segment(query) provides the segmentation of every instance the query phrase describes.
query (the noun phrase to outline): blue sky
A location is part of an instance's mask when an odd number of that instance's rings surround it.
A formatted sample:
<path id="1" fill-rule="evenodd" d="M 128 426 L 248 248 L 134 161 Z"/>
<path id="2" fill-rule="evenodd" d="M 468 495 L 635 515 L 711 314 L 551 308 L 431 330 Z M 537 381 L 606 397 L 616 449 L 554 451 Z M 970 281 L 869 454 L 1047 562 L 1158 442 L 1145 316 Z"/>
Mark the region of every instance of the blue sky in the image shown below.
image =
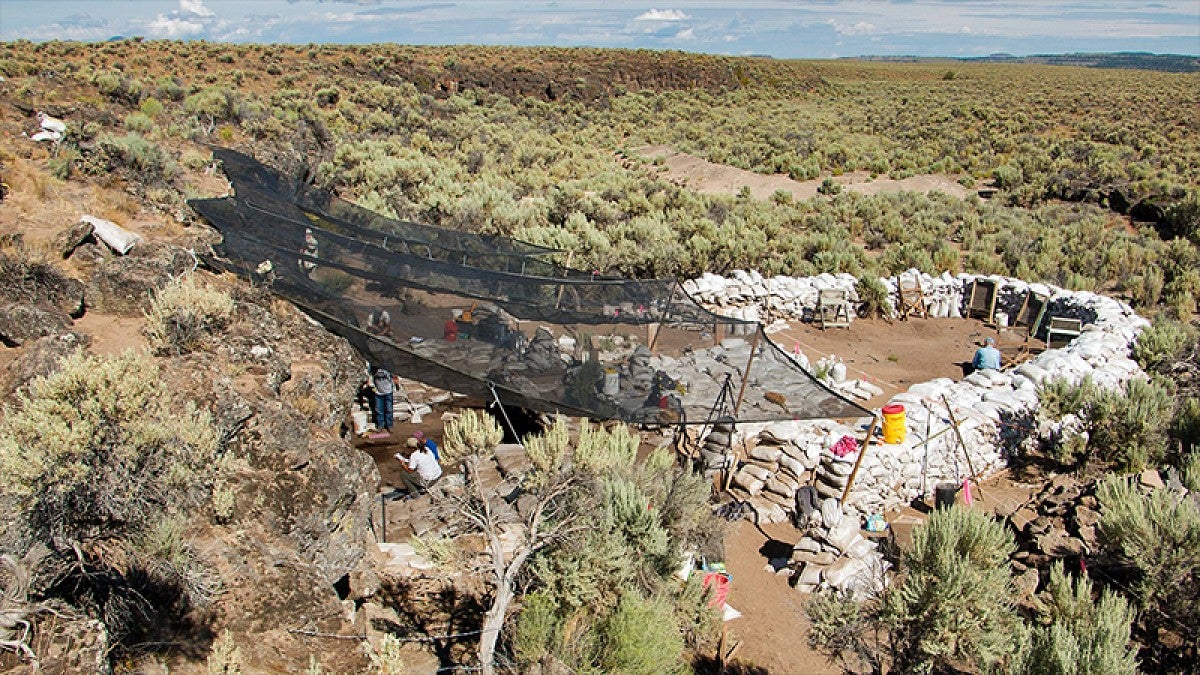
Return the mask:
<path id="1" fill-rule="evenodd" d="M 1140 51 L 1200 54 L 1200 0 L 1164 0 L 1133 2 L 1118 0 L 865 0 L 802 2 L 775 0 L 661 2 L 572 0 L 515 2 L 495 0 L 123 0 L 0 0 L 0 40 L 102 40 L 116 35 L 240 42 L 543 45 L 665 49 L 724 54 L 765 54 L 781 58 L 822 58 L 863 55 L 977 56 L 997 52 L 1020 54 L 1089 51 Z"/>

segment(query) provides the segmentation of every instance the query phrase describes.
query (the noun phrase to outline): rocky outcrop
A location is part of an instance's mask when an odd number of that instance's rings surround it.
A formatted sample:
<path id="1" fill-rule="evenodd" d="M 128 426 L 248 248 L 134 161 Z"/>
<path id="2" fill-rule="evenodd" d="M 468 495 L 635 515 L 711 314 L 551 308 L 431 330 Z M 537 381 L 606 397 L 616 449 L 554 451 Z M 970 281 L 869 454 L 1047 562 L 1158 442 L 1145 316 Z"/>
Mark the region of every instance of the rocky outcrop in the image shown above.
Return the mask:
<path id="1" fill-rule="evenodd" d="M 148 243 L 130 250 L 129 255 L 121 256 L 106 253 L 91 265 L 90 276 L 86 285 L 88 306 L 109 313 L 137 316 L 143 313 L 153 292 L 165 285 L 171 278 L 194 268 L 196 264 L 195 258 L 181 247 L 152 243 Z"/>
<path id="2" fill-rule="evenodd" d="M 90 344 L 90 337 L 81 333 L 68 332 L 60 335 L 45 337 L 24 344 L 20 353 L 0 371 L 0 392 L 7 396 L 12 396 L 27 389 L 30 382 L 39 377 L 46 377 L 57 371 L 59 364 L 64 357 Z"/>

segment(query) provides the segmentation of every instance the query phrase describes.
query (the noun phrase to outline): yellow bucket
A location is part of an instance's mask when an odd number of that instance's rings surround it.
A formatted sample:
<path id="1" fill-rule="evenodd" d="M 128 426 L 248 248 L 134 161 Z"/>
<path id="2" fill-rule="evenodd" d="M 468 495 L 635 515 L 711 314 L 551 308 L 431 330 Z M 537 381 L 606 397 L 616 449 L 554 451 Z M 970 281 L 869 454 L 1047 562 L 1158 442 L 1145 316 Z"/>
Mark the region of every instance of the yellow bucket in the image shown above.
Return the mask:
<path id="1" fill-rule="evenodd" d="M 882 429 L 884 442 L 888 444 L 895 444 L 902 443 L 906 437 L 906 415 L 904 406 L 899 404 L 893 404 L 882 407 L 882 411 L 884 420 Z"/>

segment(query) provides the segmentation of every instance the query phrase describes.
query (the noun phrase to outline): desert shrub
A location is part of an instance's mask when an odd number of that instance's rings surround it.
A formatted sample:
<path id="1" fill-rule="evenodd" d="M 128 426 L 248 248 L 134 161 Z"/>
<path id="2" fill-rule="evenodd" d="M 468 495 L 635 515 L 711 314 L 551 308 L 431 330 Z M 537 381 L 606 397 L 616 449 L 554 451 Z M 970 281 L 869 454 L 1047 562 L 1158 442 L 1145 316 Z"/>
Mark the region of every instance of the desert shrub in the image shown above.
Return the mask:
<path id="1" fill-rule="evenodd" d="M 1112 477 L 1101 482 L 1097 490 L 1101 513 L 1099 531 L 1106 550 L 1131 562 L 1139 574 L 1133 588 L 1139 609 L 1138 638 L 1147 647 L 1142 656 L 1151 656 L 1150 662 L 1142 661 L 1146 669 L 1172 672 L 1197 662 L 1200 643 L 1200 510 L 1194 502 L 1169 489 L 1142 491 L 1135 479 Z"/>
<path id="2" fill-rule="evenodd" d="M 847 672 L 860 672 L 865 669 L 880 673 L 884 656 L 884 646 L 880 642 L 881 627 L 877 602 L 873 599 L 858 601 L 849 593 L 833 589 L 812 595 L 803 607 L 811 625 L 807 639 L 809 647 L 828 655 Z"/>
<path id="3" fill-rule="evenodd" d="M 137 133 L 130 133 L 124 136 L 117 136 L 103 132 L 97 139 L 95 152 L 86 164 L 90 173 L 99 174 L 121 170 L 128 170 L 138 179 L 145 183 L 168 178 L 174 167 L 166 154 L 161 147 Z"/>
<path id="4" fill-rule="evenodd" d="M 1185 323 L 1161 316 L 1155 318 L 1154 322 L 1139 334 L 1133 349 L 1133 356 L 1147 372 L 1158 371 L 1163 366 L 1180 358 L 1185 348 L 1195 343 L 1196 338 L 1195 332 Z"/>
<path id="5" fill-rule="evenodd" d="M 155 118 L 163 112 L 164 108 L 163 104 L 158 98 L 152 97 L 147 97 L 140 102 L 139 109 L 141 113 L 152 119 Z"/>
<path id="6" fill-rule="evenodd" d="M 220 87 L 208 87 L 194 94 L 187 96 L 184 100 L 184 110 L 189 114 L 208 118 L 212 121 L 235 120 L 240 116 L 240 103 L 236 94 L 231 90 Z"/>
<path id="7" fill-rule="evenodd" d="M 964 665 L 984 670 L 999 668 L 1015 652 L 1020 640 L 1020 621 L 1014 609 L 1008 558 L 1015 549 L 1012 537 L 1001 524 L 982 511 L 960 507 L 935 511 L 923 526 L 914 531 L 912 549 L 903 555 L 903 578 L 884 596 L 882 614 L 893 644 L 894 668 L 900 672 L 947 672 Z"/>
<path id="8" fill-rule="evenodd" d="M 460 415 L 447 423 L 444 429 L 444 441 L 441 455 L 443 464 L 452 464 L 465 458 L 470 455 L 488 455 L 503 438 L 503 432 L 494 418 L 482 411 L 464 410 Z"/>
<path id="9" fill-rule="evenodd" d="M 212 334 L 223 329 L 231 319 L 235 306 L 232 298 L 229 294 L 198 283 L 193 275 L 187 274 L 173 279 L 153 296 L 145 313 L 146 324 L 144 330 L 153 348 L 160 354 L 183 354 L 201 348 Z"/>
<path id="10" fill-rule="evenodd" d="M 61 148 L 56 156 L 50 158 L 47 162 L 47 171 L 56 179 L 65 181 L 70 179 L 72 170 L 80 159 L 81 155 L 79 151 L 72 147 Z"/>
<path id="11" fill-rule="evenodd" d="M 544 592 L 533 592 L 525 595 L 522 600 L 522 607 L 513 636 L 513 652 L 518 662 L 527 665 L 536 663 L 558 650 L 560 623 L 557 606 L 553 599 Z"/>
<path id="12" fill-rule="evenodd" d="M 573 456 L 577 467 L 594 475 L 604 475 L 618 468 L 633 466 L 640 440 L 626 425 L 618 425 L 609 430 L 599 425 L 594 425 L 584 420 L 580 424 L 580 429 Z"/>
<path id="13" fill-rule="evenodd" d="M 524 441 L 526 452 L 535 471 L 541 474 L 545 474 L 553 471 L 562 464 L 563 458 L 570 446 L 569 429 L 565 417 L 558 417 L 553 424 L 541 434 L 527 437 Z"/>
<path id="14" fill-rule="evenodd" d="M 1040 416 L 1045 420 L 1058 420 L 1069 414 L 1077 418 L 1080 434 L 1071 435 L 1051 447 L 1052 456 L 1065 465 L 1084 468 L 1093 460 L 1125 470 L 1137 470 L 1161 462 L 1167 451 L 1167 431 L 1171 422 L 1174 403 L 1169 385 L 1157 378 L 1149 380 L 1138 378 L 1128 381 L 1123 391 L 1099 387 L 1088 377 L 1076 385 L 1062 379 L 1047 380 L 1039 386 Z"/>
<path id="15" fill-rule="evenodd" d="M 690 672 L 682 660 L 683 641 L 670 604 L 662 599 L 645 599 L 633 594 L 624 594 L 612 614 L 599 623 L 597 644 L 599 648 L 597 664 L 603 672 L 615 672 L 650 675 Z"/>
<path id="16" fill-rule="evenodd" d="M 208 413 L 199 411 L 192 402 L 180 403 L 154 361 L 131 351 L 117 357 L 94 357 L 78 353 L 65 359 L 56 375 L 34 381 L 30 394 L 19 394 L 17 408 L 9 411 L 0 428 L 0 488 L 18 499 L 19 513 L 36 539 L 50 542 L 57 548 L 136 534 L 161 515 L 189 503 L 192 490 L 204 483 L 203 477 L 217 449 L 218 438 Z"/>
<path id="17" fill-rule="evenodd" d="M 1010 672 L 1026 675 L 1132 675 L 1137 672 L 1136 650 L 1129 647 L 1131 627 L 1136 615 L 1124 598 L 1107 590 L 1102 591 L 1098 601 L 1093 600 L 1092 582 L 1085 574 L 1073 580 L 1066 575 L 1061 561 L 1056 561 L 1051 568 L 1045 599 L 1038 602 L 1038 612 L 1041 625 L 1033 629 L 1030 641 L 1018 657 Z"/>
<path id="18" fill-rule="evenodd" d="M 155 123 L 150 117 L 141 112 L 133 112 L 126 116 L 124 123 L 126 129 L 133 132 L 144 133 L 151 131 L 155 128 Z"/>
<path id="19" fill-rule="evenodd" d="M 856 283 L 856 290 L 859 300 L 858 316 L 877 318 L 890 316 L 891 310 L 888 301 L 888 290 L 878 276 L 872 275 L 865 275 L 859 277 Z"/>
<path id="20" fill-rule="evenodd" d="M 1180 443 L 1182 453 L 1186 456 L 1190 454 L 1194 457 L 1196 450 L 1200 450 L 1200 400 L 1194 397 L 1187 397 L 1180 402 L 1171 423 L 1170 433 L 1173 438 Z"/>
<path id="21" fill-rule="evenodd" d="M 206 660 L 206 668 L 208 675 L 241 675 L 243 666 L 242 661 L 243 657 L 241 651 L 237 646 L 232 634 L 227 629 L 213 641 L 211 650 Z"/>

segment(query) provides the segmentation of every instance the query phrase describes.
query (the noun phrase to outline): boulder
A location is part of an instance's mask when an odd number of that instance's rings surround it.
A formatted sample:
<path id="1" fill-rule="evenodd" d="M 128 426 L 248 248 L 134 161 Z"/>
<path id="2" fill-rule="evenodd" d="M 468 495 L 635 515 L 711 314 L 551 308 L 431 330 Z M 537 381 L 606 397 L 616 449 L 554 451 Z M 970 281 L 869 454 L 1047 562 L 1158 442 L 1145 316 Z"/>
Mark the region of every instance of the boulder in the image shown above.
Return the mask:
<path id="1" fill-rule="evenodd" d="M 51 306 L 39 306 L 23 304 L 0 305 L 0 342 L 10 346 L 19 346 L 42 337 L 59 335 L 68 331 L 72 323 L 71 318 L 63 312 Z"/>

